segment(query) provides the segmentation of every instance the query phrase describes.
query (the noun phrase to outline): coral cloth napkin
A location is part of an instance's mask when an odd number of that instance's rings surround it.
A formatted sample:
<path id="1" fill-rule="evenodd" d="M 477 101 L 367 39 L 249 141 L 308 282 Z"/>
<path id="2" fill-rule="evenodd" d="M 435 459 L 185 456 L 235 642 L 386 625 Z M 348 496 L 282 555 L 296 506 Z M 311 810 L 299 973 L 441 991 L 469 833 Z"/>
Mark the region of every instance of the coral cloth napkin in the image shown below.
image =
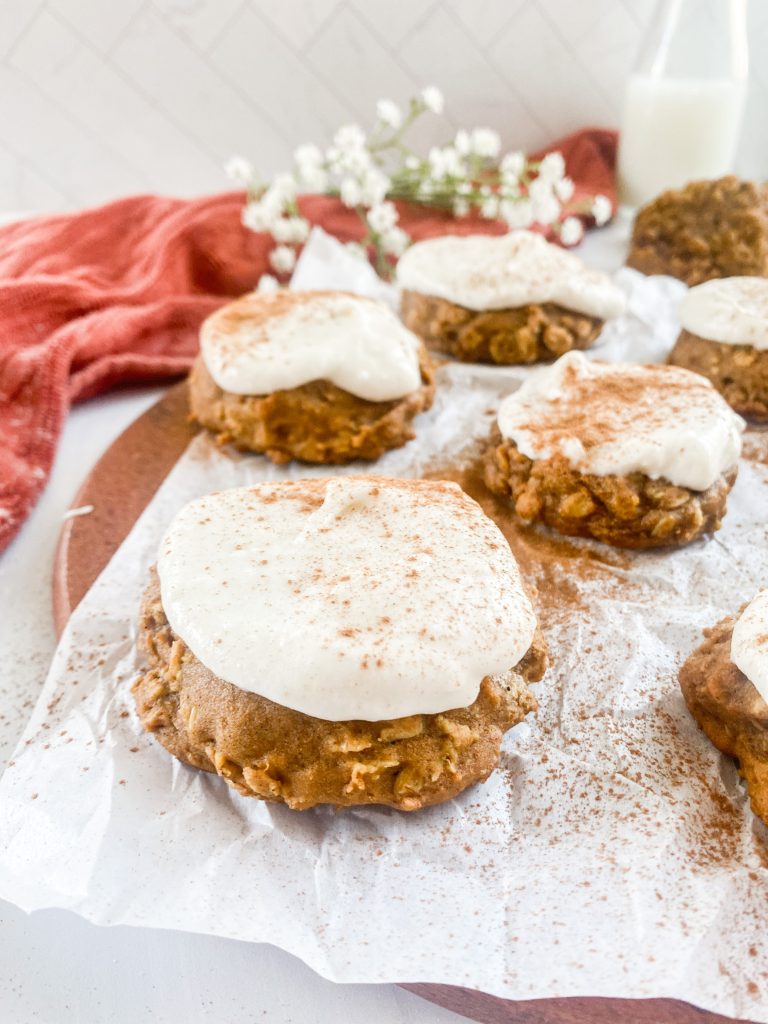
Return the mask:
<path id="1" fill-rule="evenodd" d="M 42 217 L 0 228 L 0 552 L 10 542 L 41 492 L 49 474 L 59 436 L 70 404 L 123 384 L 156 382 L 184 373 L 197 351 L 199 324 L 220 304 L 253 288 L 268 266 L 271 238 L 245 230 L 240 223 L 243 193 L 229 193 L 193 200 L 138 195 L 79 213 Z M 561 150 L 578 196 L 603 192 L 614 202 L 615 132 L 585 129 L 548 148 Z M 458 221 L 433 211 L 401 208 L 402 223 L 417 240 L 440 233 L 503 232 L 503 225 L 469 217 Z M 304 217 L 345 241 L 361 239 L 362 227 L 357 216 L 330 197 L 306 196 L 300 202 Z"/>

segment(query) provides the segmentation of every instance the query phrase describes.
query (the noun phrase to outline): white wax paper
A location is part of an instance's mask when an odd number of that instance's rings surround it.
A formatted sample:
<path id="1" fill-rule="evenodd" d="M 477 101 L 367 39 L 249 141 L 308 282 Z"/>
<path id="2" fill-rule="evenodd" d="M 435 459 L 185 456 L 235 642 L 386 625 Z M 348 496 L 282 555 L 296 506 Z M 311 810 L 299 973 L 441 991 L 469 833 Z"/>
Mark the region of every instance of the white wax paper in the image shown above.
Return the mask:
<path id="1" fill-rule="evenodd" d="M 0 784 L 0 895 L 24 908 L 67 907 L 96 922 L 177 928 L 277 944 L 337 982 L 436 982 L 472 987 L 512 999 L 556 996 L 677 997 L 726 1014 L 768 1022 L 766 832 L 751 814 L 733 763 L 717 754 L 689 717 L 676 682 L 677 667 L 700 640 L 701 629 L 733 611 L 768 580 L 768 439 L 751 433 L 723 528 L 714 538 L 678 551 L 626 555 L 590 542 L 558 543 L 553 564 L 545 533 L 527 532 L 524 568 L 538 588 L 540 620 L 550 645 L 552 666 L 536 689 L 540 712 L 507 735 L 499 768 L 486 783 L 441 806 L 410 815 L 379 808 L 298 812 L 240 797 L 218 778 L 184 767 L 140 729 L 129 688 L 139 668 L 134 643 L 137 607 L 161 534 L 180 505 L 206 491 L 251 482 L 328 472 L 270 465 L 265 459 L 218 450 L 204 435 L 194 441 L 68 623 L 35 712 Z M 418 439 L 375 464 L 350 470 L 410 476 L 455 458 L 472 439 L 486 436 L 498 401 L 525 372 L 451 365 L 441 368 L 436 406 L 417 421 Z M 606 358 L 662 359 L 677 332 L 673 302 L 682 285 L 622 271 L 618 278 L 630 293 L 630 314 L 611 326 L 594 354 Z"/>

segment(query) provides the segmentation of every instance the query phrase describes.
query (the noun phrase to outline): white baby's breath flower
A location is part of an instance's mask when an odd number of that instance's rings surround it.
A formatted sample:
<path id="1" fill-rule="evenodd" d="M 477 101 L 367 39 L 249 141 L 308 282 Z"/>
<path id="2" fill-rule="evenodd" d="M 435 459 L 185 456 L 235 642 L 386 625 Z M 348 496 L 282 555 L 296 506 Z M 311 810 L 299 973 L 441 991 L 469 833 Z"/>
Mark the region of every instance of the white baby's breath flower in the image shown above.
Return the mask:
<path id="1" fill-rule="evenodd" d="M 324 158 L 320 149 L 316 145 L 307 144 L 298 147 L 293 154 L 299 180 L 310 190 L 320 192 L 324 191 L 327 185 L 327 174 L 322 165 Z"/>
<path id="2" fill-rule="evenodd" d="M 347 172 L 360 176 L 370 166 L 371 157 L 366 144 L 366 137 L 361 128 L 355 124 L 348 124 L 340 128 L 334 135 L 333 144 L 328 150 L 326 156 L 331 169 L 336 173 L 341 174 Z"/>
<path id="3" fill-rule="evenodd" d="M 297 188 L 297 183 L 291 174 L 282 174 L 277 176 L 269 187 L 263 194 L 260 199 L 261 206 L 275 219 L 282 215 L 288 205 L 295 199 Z"/>
<path id="4" fill-rule="evenodd" d="M 560 229 L 560 238 L 564 245 L 575 245 L 580 242 L 583 236 L 583 226 L 579 218 L 572 216 L 568 216 L 563 222 Z"/>
<path id="5" fill-rule="evenodd" d="M 366 206 L 374 206 L 382 202 L 386 196 L 391 184 L 389 177 L 381 171 L 372 166 L 366 173 L 361 184 L 361 202 Z"/>
<path id="6" fill-rule="evenodd" d="M 280 287 L 279 281 L 273 275 L 267 274 L 263 274 L 259 280 L 256 291 L 260 293 L 275 293 Z"/>
<path id="7" fill-rule="evenodd" d="M 484 199 L 480 207 L 482 216 L 488 219 L 496 219 L 499 215 L 499 209 L 500 203 L 499 198 L 495 195 L 491 195 Z"/>
<path id="8" fill-rule="evenodd" d="M 500 165 L 500 171 L 503 178 L 511 182 L 517 182 L 524 169 L 526 161 L 524 154 L 518 151 L 514 151 L 506 154 L 502 159 Z"/>
<path id="9" fill-rule="evenodd" d="M 296 253 L 294 249 L 287 245 L 279 245 L 269 254 L 269 261 L 272 267 L 279 273 L 288 273 L 293 270 L 296 262 Z"/>
<path id="10" fill-rule="evenodd" d="M 538 202 L 545 202 L 554 197 L 553 187 L 551 183 L 544 178 L 538 177 L 531 182 L 528 189 L 528 193 L 529 197 L 534 204 Z"/>
<path id="11" fill-rule="evenodd" d="M 408 235 L 401 227 L 394 227 L 383 235 L 381 239 L 383 250 L 390 255 L 399 256 L 404 252 L 408 245 L 410 240 Z"/>
<path id="12" fill-rule="evenodd" d="M 607 223 L 610 219 L 612 215 L 612 205 L 609 199 L 605 195 L 599 194 L 595 196 L 592 207 L 592 214 L 595 220 L 596 226 L 601 226 Z"/>
<path id="13" fill-rule="evenodd" d="M 389 99 L 380 99 L 377 104 L 376 110 L 378 119 L 384 124 L 396 130 L 402 124 L 402 112 L 396 103 Z"/>
<path id="14" fill-rule="evenodd" d="M 553 152 L 546 155 L 541 162 L 538 173 L 540 178 L 552 184 L 565 176 L 565 163 L 561 153 L 557 152 Z"/>
<path id="15" fill-rule="evenodd" d="M 501 184 L 498 190 L 498 193 L 502 199 L 511 200 L 515 200 L 526 197 L 520 184 L 507 182 Z"/>
<path id="16" fill-rule="evenodd" d="M 295 198 L 297 191 L 297 183 L 295 177 L 287 171 L 278 175 L 274 178 L 269 190 L 281 196 L 286 200 L 291 200 Z"/>
<path id="17" fill-rule="evenodd" d="M 364 148 L 366 143 L 366 136 L 362 129 L 356 124 L 352 123 L 341 126 L 334 135 L 333 140 L 334 144 L 342 153 Z"/>
<path id="18" fill-rule="evenodd" d="M 456 134 L 454 141 L 454 146 L 457 152 L 462 155 L 467 155 L 471 152 L 472 144 L 470 133 L 464 129 L 460 129 Z"/>
<path id="19" fill-rule="evenodd" d="M 367 149 L 364 147 L 361 149 L 349 152 L 345 159 L 345 166 L 349 172 L 360 177 L 371 167 L 372 161 L 371 155 Z"/>
<path id="20" fill-rule="evenodd" d="M 233 182 L 246 185 L 253 179 L 254 173 L 254 168 L 251 162 L 242 156 L 235 155 L 229 159 L 225 166 L 225 172 L 228 178 Z"/>
<path id="21" fill-rule="evenodd" d="M 315 168 L 306 168 L 300 172 L 302 183 L 308 191 L 320 193 L 325 192 L 328 185 L 328 173 L 321 167 Z"/>
<path id="22" fill-rule="evenodd" d="M 398 219 L 397 209 L 392 202 L 383 202 L 374 206 L 368 211 L 367 218 L 367 222 L 371 229 L 378 233 L 384 233 L 390 230 L 396 226 Z"/>
<path id="23" fill-rule="evenodd" d="M 456 190 L 459 195 L 465 196 L 470 194 L 474 191 L 474 187 L 472 183 L 468 181 L 461 181 L 456 186 Z"/>
<path id="24" fill-rule="evenodd" d="M 499 214 L 501 218 L 505 221 L 510 229 L 521 229 L 530 227 L 534 221 L 533 209 L 533 205 L 530 200 L 526 199 L 516 200 L 517 201 L 504 200 L 500 203 Z"/>
<path id="25" fill-rule="evenodd" d="M 361 187 L 359 182 L 353 177 L 346 177 L 341 181 L 340 188 L 340 197 L 343 204 L 349 207 L 354 207 L 360 205 L 361 201 Z"/>
<path id="26" fill-rule="evenodd" d="M 481 127 L 473 129 L 471 136 L 471 148 L 473 153 L 482 158 L 488 158 L 492 159 L 498 156 L 501 145 L 501 141 L 498 132 L 490 128 Z"/>
<path id="27" fill-rule="evenodd" d="M 270 230 L 275 220 L 275 214 L 269 209 L 264 207 L 263 203 L 256 201 L 251 201 L 243 209 L 241 216 L 242 224 L 247 228 L 255 232 L 268 231 Z"/>
<path id="28" fill-rule="evenodd" d="M 354 242 L 350 242 L 345 245 L 346 251 L 357 258 L 363 259 L 367 259 L 367 253 L 364 247 L 360 243 Z"/>
<path id="29" fill-rule="evenodd" d="M 292 230 L 292 241 L 298 245 L 306 241 L 310 231 L 310 223 L 304 218 L 297 216 L 290 218 L 290 222 Z"/>
<path id="30" fill-rule="evenodd" d="M 286 243 L 291 241 L 291 235 L 290 222 L 289 218 L 282 217 L 275 220 L 271 227 L 271 233 L 274 239 L 279 243 Z"/>
<path id="31" fill-rule="evenodd" d="M 543 225 L 550 225 L 556 222 L 560 216 L 561 206 L 553 194 L 548 197 L 542 197 L 541 199 L 533 201 L 533 210 L 534 220 Z"/>
<path id="32" fill-rule="evenodd" d="M 438 181 L 447 177 L 464 177 L 467 171 L 466 166 L 458 150 L 455 145 L 441 148 L 434 147 L 429 151 L 428 161 L 432 178 Z"/>
<path id="33" fill-rule="evenodd" d="M 572 179 L 565 177 L 554 182 L 554 191 L 558 199 L 562 202 L 567 202 L 573 197 L 575 185 Z"/>
<path id="34" fill-rule="evenodd" d="M 419 158 L 414 155 L 409 155 L 405 160 L 405 167 L 410 170 L 418 170 L 421 164 Z"/>
<path id="35" fill-rule="evenodd" d="M 438 115 L 442 113 L 444 108 L 444 96 L 440 89 L 433 85 L 431 85 L 422 89 L 420 96 L 425 108 Z"/>
<path id="36" fill-rule="evenodd" d="M 294 217 L 283 217 L 276 220 L 271 227 L 271 233 L 277 242 L 284 243 L 302 244 L 306 239 L 309 232 L 309 224 L 304 218 L 292 216 Z"/>
<path id="37" fill-rule="evenodd" d="M 469 211 L 469 204 L 464 198 L 456 198 L 453 203 L 453 214 L 457 217 L 463 217 L 467 215 Z"/>

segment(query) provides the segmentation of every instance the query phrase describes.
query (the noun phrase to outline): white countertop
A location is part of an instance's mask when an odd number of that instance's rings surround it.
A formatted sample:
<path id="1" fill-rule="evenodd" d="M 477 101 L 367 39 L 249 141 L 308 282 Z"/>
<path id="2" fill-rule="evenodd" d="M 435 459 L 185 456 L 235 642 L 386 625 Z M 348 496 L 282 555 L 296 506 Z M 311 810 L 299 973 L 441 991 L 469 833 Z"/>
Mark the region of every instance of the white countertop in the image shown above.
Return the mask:
<path id="1" fill-rule="evenodd" d="M 0 902 L 0 1023 L 19 1024 L 130 1024 L 149 1019 L 155 1024 L 189 1024 L 217 1020 L 225 1024 L 253 1024 L 260 1019 L 275 1024 L 335 1024 L 340 1021 L 380 1024 L 448 1024 L 462 1019 L 394 986 L 337 985 L 320 978 L 300 961 L 275 948 L 198 935 L 125 927 L 103 928 L 88 923 L 70 912 L 53 910 L 27 915 L 9 904 Z M 51 478 L 40 501 L 12 545 L 0 558 L 0 763 L 6 763 L 41 688 L 55 647 L 51 591 L 52 560 L 63 516 L 88 470 L 116 436 L 163 392 L 160 388 L 118 392 L 73 408 L 66 425 Z M 609 269 L 623 262 L 627 220 L 613 229 L 589 235 L 580 252 L 591 265 Z"/>

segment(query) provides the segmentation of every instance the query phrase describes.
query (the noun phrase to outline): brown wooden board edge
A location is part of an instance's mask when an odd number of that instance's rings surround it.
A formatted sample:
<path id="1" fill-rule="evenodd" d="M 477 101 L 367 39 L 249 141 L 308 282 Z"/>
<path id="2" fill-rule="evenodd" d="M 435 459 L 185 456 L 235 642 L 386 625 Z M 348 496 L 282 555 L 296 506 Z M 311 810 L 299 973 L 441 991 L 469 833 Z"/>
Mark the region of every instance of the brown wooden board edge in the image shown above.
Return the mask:
<path id="1" fill-rule="evenodd" d="M 70 615 L 122 542 L 198 429 L 190 420 L 186 380 L 169 389 L 160 399 L 139 417 L 112 443 L 89 473 L 74 499 L 72 508 L 93 506 L 92 512 L 67 519 L 61 531 L 55 555 L 53 577 L 53 604 L 55 628 L 60 635 Z"/>
<path id="2" fill-rule="evenodd" d="M 56 552 L 53 576 L 54 621 L 59 635 L 79 602 L 111 558 L 199 428 L 190 422 L 186 381 L 172 387 L 113 442 L 86 477 L 73 502 L 73 508 L 92 505 L 94 511 L 68 519 L 62 528 Z M 400 986 L 422 998 L 482 1024 L 668 1024 L 754 1024 L 703 1011 L 685 1002 L 668 999 L 561 998 L 511 1001 L 472 989 L 440 984 L 410 983 Z"/>

